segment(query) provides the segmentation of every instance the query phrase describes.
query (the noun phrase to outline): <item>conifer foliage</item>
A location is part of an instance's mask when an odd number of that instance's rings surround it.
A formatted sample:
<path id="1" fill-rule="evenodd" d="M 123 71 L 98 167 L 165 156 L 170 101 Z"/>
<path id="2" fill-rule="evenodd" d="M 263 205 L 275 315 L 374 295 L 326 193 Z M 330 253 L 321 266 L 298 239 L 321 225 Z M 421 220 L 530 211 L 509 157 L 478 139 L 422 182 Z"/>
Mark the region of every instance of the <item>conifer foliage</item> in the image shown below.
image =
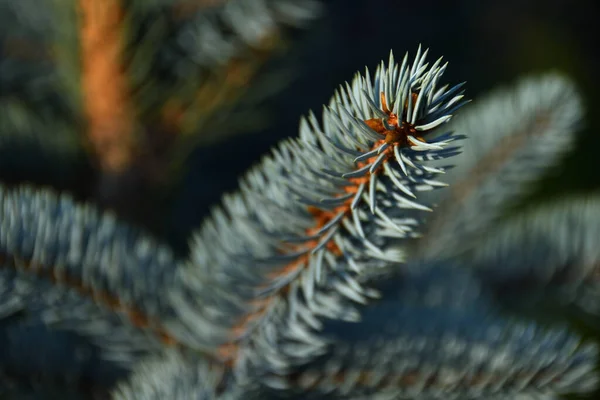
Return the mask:
<path id="1" fill-rule="evenodd" d="M 569 308 L 598 324 L 597 265 L 598 198 L 573 197 L 508 218 L 502 212 L 568 150 L 583 114 L 576 88 L 564 77 L 553 75 L 531 78 L 468 106 L 463 83 L 448 83 L 443 75 L 449 65 L 420 46 L 414 54 L 390 55 L 374 69 L 368 68 L 340 86 L 319 115 L 309 112 L 290 135 L 240 179 L 238 191 L 228 194 L 190 238 L 190 254 L 182 258 L 167 245 L 91 202 L 106 206 L 105 197 L 89 196 L 86 204 L 59 189 L 10 181 L 0 185 L 0 398 L 225 399 L 555 399 L 564 394 L 593 392 L 598 385 L 598 345 L 579 333 L 560 311 Z M 181 165 L 176 149 L 214 140 L 216 121 L 232 112 L 264 62 L 281 44 L 282 32 L 309 24 L 325 8 L 309 0 L 92 0 L 40 2 L 35 13 L 33 0 L 1 1 L 0 50 L 0 155 L 12 169 L 20 165 L 11 150 L 86 163 L 106 182 L 117 185 L 139 165 Z M 162 143 L 160 152 L 147 152 L 152 141 Z M 513 305 L 524 301 L 526 312 Z M 547 303 L 560 305 L 548 313 Z"/>

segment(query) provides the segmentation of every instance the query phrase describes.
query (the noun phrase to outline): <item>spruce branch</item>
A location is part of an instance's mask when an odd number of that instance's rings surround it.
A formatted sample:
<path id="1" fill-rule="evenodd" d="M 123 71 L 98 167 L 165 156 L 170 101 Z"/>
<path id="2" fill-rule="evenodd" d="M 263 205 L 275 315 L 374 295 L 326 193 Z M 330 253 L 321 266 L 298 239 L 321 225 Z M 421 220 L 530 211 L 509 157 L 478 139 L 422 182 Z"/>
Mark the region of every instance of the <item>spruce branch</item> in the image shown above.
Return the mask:
<path id="1" fill-rule="evenodd" d="M 537 207 L 532 207 L 504 221 L 490 232 L 479 239 L 461 256 L 475 271 L 497 291 L 500 299 L 505 298 L 512 302 L 526 303 L 529 309 L 535 309 L 541 305 L 557 313 L 560 308 L 572 313 L 574 306 L 588 314 L 596 324 L 600 312 L 599 301 L 598 268 L 600 264 L 600 250 L 598 243 L 600 224 L 600 197 L 593 195 L 580 195 L 561 198 Z M 511 291 L 511 296 L 505 296 L 507 291 Z"/>
<path id="2" fill-rule="evenodd" d="M 595 275 L 595 269 L 600 263 L 600 249 L 597 244 L 600 228 L 600 197 L 592 195 L 567 196 L 536 207 L 532 207 L 506 220 L 487 235 L 480 238 L 464 256 L 469 258 L 469 262 L 481 268 L 483 273 L 491 279 L 498 282 L 522 279 L 534 285 L 545 285 L 555 283 L 583 282 Z"/>
<path id="3" fill-rule="evenodd" d="M 247 379 L 239 380 L 240 374 L 232 375 L 222 368 L 177 352 L 169 352 L 141 363 L 130 380 L 114 390 L 115 399 L 157 399 L 163 397 L 182 399 L 197 396 L 209 399 L 275 399 L 284 398 L 325 399 L 491 399 L 495 400 L 552 398 L 565 393 L 585 393 L 597 386 L 598 380 L 595 369 L 598 351 L 596 345 L 584 341 L 563 326 L 551 328 L 503 314 L 483 282 L 469 269 L 458 270 L 454 265 L 434 263 L 411 266 L 409 273 L 396 273 L 375 285 L 382 298 L 362 308 L 360 322 L 350 322 L 333 319 L 313 318 L 320 326 L 311 331 L 295 329 L 294 341 L 275 329 L 257 354 L 266 361 L 247 370 Z M 338 289 L 330 282 L 316 289 L 330 294 Z M 289 316 L 279 312 L 282 307 L 274 311 L 273 318 L 289 322 Z M 321 346 L 319 354 L 307 359 L 307 348 Z M 275 348 L 271 345 L 283 339 L 285 345 Z M 301 315 L 307 318 L 314 312 L 306 309 Z"/>
<path id="4" fill-rule="evenodd" d="M 382 298 L 362 308 L 360 323 L 326 319 L 318 333 L 318 339 L 323 345 L 322 354 L 307 363 L 288 365 L 289 371 L 268 371 L 270 378 L 263 381 L 277 393 L 282 391 L 306 399 L 347 399 L 370 398 L 403 399 L 487 399 L 544 398 L 564 393 L 585 392 L 596 387 L 598 382 L 595 369 L 598 350 L 596 345 L 582 342 L 581 338 L 562 326 L 550 329 L 534 323 L 503 315 L 485 286 L 467 269 L 457 270 L 455 266 L 434 263 L 411 266 L 410 273 L 396 274 L 376 284 Z M 289 360 L 304 352 L 304 338 L 297 331 L 297 340 L 284 348 L 288 354 L 277 356 Z M 320 289 L 326 292 L 336 291 L 333 286 Z M 263 353 L 266 358 L 276 354 Z"/>
<path id="5" fill-rule="evenodd" d="M 427 167 L 427 161 L 451 157 L 458 150 L 452 144 L 458 138 L 449 132 L 434 139 L 427 138 L 429 131 L 445 123 L 463 103 L 460 85 L 452 88 L 441 85 L 440 79 L 446 67 L 440 58 L 430 66 L 426 62 L 427 51 L 419 49 L 412 64 L 406 55 L 398 65 L 391 54 L 388 64 L 381 63 L 373 78 L 368 70 L 348 84 L 341 86 L 323 112 L 322 125 L 312 113 L 301 122 L 299 138 L 284 141 L 241 181 L 241 192 L 225 197 L 223 207 L 217 208 L 195 237 L 190 263 L 181 272 L 181 286 L 188 285 L 196 297 L 186 296 L 181 292 L 172 292 L 172 302 L 180 309 L 196 345 L 214 353 L 232 366 L 241 377 L 264 362 L 278 365 L 277 359 L 263 359 L 262 354 L 279 353 L 282 360 L 288 356 L 283 345 L 266 350 L 274 331 L 291 340 L 321 317 L 357 320 L 359 314 L 351 303 L 367 303 L 379 294 L 360 283 L 360 276 L 393 263 L 399 265 L 405 260 L 402 252 L 388 247 L 390 243 L 415 236 L 418 228 L 418 214 L 431 211 L 415 199 L 418 193 L 444 185 L 434 179 L 443 170 Z M 305 357 L 310 359 L 316 353 L 309 334 L 305 339 Z M 334 292 L 323 292 L 317 289 L 324 284 L 333 284 Z M 280 320 L 273 316 L 281 313 L 287 316 Z M 406 209 L 414 212 L 408 219 Z"/>
<path id="6" fill-rule="evenodd" d="M 175 312 L 163 295 L 171 290 L 178 263 L 168 248 L 120 223 L 110 214 L 101 215 L 93 207 L 76 205 L 68 196 L 55 194 L 49 191 L 36 191 L 26 187 L 9 190 L 0 188 L 0 313 L 5 319 L 17 315 L 16 320 L 26 323 L 42 323 L 55 329 L 72 330 L 83 336 L 102 349 L 104 358 L 129 368 L 139 356 L 161 349 L 173 341 L 165 325 L 174 319 Z"/>

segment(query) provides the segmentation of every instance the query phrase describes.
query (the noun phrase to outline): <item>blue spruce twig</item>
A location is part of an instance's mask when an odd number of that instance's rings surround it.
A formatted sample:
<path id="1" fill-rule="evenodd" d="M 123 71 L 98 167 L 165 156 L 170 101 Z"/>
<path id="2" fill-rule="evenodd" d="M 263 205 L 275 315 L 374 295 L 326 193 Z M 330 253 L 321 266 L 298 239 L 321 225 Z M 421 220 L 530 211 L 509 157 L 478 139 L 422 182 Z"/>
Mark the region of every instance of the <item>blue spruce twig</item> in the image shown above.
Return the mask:
<path id="1" fill-rule="evenodd" d="M 451 145 L 455 138 L 450 132 L 431 141 L 421 139 L 430 130 L 446 122 L 461 104 L 462 95 L 454 89 L 439 88 L 438 81 L 446 67 L 439 58 L 429 69 L 425 61 L 427 53 L 419 50 L 412 65 L 408 63 L 408 55 L 399 66 L 391 55 L 388 66 L 382 63 L 372 80 L 369 71 L 340 88 L 323 114 L 322 128 L 313 115 L 301 123 L 299 139 L 285 141 L 242 181 L 240 194 L 224 197 L 224 208 L 217 208 L 201 229 L 193 245 L 192 261 L 181 275 L 183 284 L 190 285 L 199 296 L 184 296 L 182 292 L 173 293 L 173 302 L 177 308 L 190 310 L 185 317 L 197 346 L 217 350 L 245 371 L 254 362 L 261 337 L 272 330 L 289 329 L 290 335 L 311 325 L 300 314 L 313 313 L 333 318 L 356 319 L 359 313 L 347 311 L 347 301 L 362 303 L 378 295 L 357 282 L 357 276 L 387 263 L 404 261 L 402 252 L 388 250 L 390 243 L 413 236 L 416 218 L 405 218 L 404 209 L 428 212 L 429 208 L 415 201 L 416 193 L 440 186 L 434 177 L 442 171 L 425 167 L 423 161 L 448 157 L 457 151 Z M 282 306 L 294 325 L 272 326 L 270 315 Z M 336 292 L 325 294 L 318 291 L 318 284 L 334 280 Z"/>

